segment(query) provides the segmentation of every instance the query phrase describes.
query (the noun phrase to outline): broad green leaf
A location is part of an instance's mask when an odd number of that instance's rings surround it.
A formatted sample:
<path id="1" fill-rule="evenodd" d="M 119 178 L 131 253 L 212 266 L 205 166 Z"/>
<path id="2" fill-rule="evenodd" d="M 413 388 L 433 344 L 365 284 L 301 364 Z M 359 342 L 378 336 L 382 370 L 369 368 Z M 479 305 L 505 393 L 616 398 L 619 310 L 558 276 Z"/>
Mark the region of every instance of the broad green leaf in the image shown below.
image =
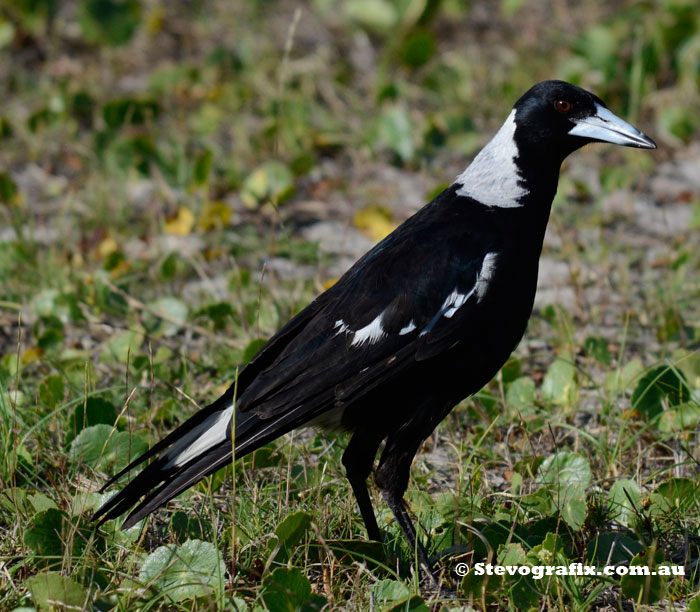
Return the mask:
<path id="1" fill-rule="evenodd" d="M 279 545 L 279 549 L 275 557 L 277 562 L 284 563 L 289 559 L 295 548 L 302 540 L 309 529 L 312 518 L 310 514 L 302 511 L 299 511 L 287 516 L 277 527 L 274 532 L 277 538 L 268 541 L 268 550 L 272 551 Z"/>
<path id="2" fill-rule="evenodd" d="M 557 359 L 550 366 L 542 384 L 542 394 L 544 399 L 560 406 L 572 406 L 575 402 L 577 393 L 576 374 L 576 369 L 574 365 L 568 361 L 563 359 Z"/>
<path id="3" fill-rule="evenodd" d="M 31 594 L 33 600 L 40 612 L 47 612 L 59 609 L 72 609 L 79 610 L 90 609 L 87 594 L 83 587 L 69 577 L 64 576 L 57 572 L 44 572 L 27 579 L 24 583 Z"/>
<path id="4" fill-rule="evenodd" d="M 344 4 L 344 11 L 346 17 L 368 29 L 380 33 L 386 33 L 396 26 L 399 20 L 399 15 L 394 5 L 387 0 L 347 0 Z"/>
<path id="5" fill-rule="evenodd" d="M 78 18 L 84 38 L 93 44 L 118 46 L 127 43 L 131 38 L 141 22 L 141 15 L 142 9 L 140 0 L 81 0 L 78 6 Z"/>
<path id="6" fill-rule="evenodd" d="M 268 161 L 257 168 L 245 180 L 240 196 L 243 203 L 247 208 L 254 209 L 261 204 L 268 202 L 279 204 L 289 197 L 294 191 L 293 175 L 287 166 L 277 161 Z"/>
<path id="7" fill-rule="evenodd" d="M 690 393 L 686 383 L 681 373 L 666 366 L 661 366 L 650 370 L 644 374 L 636 386 L 631 398 L 631 407 L 649 420 L 655 418 L 663 412 L 665 403 L 671 406 L 686 402 L 690 399 Z"/>
<path id="8" fill-rule="evenodd" d="M 71 444 L 69 454 L 73 462 L 82 462 L 96 469 L 100 469 L 111 473 L 119 470 L 126 466 L 129 462 L 147 450 L 149 446 L 141 438 L 128 432 L 115 431 L 111 425 L 99 424 L 87 428 L 81 431 Z"/>
<path id="9" fill-rule="evenodd" d="M 615 565 L 623 563 L 629 563 L 633 557 L 644 550 L 644 546 L 639 540 L 632 538 L 632 532 L 627 533 L 621 532 L 598 533 L 593 539 L 588 542 L 587 549 L 587 559 L 601 565 Z"/>
<path id="10" fill-rule="evenodd" d="M 310 581 L 296 568 L 279 567 L 264 579 L 261 593 L 267 609 L 276 612 L 306 612 L 319 611 L 328 604 L 324 597 L 312 594 Z"/>
<path id="11" fill-rule="evenodd" d="M 371 590 L 374 600 L 381 610 L 389 603 L 400 601 L 404 601 L 410 596 L 410 592 L 405 583 L 390 579 L 381 579 L 371 586 Z"/>
<path id="12" fill-rule="evenodd" d="M 188 309 L 186 304 L 178 298 L 171 296 L 167 296 L 158 299 L 152 302 L 148 303 L 148 309 L 143 312 L 142 319 L 144 327 L 149 334 L 156 338 L 167 337 L 171 337 L 178 333 L 187 322 Z"/>
<path id="13" fill-rule="evenodd" d="M 401 106 L 394 105 L 384 109 L 379 117 L 377 127 L 377 143 L 386 147 L 392 151 L 404 162 L 410 161 L 415 156 L 415 148 L 413 139 L 415 132 L 415 128 L 411 119 L 407 111 Z"/>
<path id="14" fill-rule="evenodd" d="M 613 519 L 624 525 L 629 525 L 642 510 L 641 489 L 639 485 L 634 481 L 626 479 L 622 479 L 615 482 L 611 487 L 608 496 L 608 503 Z"/>
<path id="15" fill-rule="evenodd" d="M 100 356 L 101 361 L 105 363 L 109 363 L 116 360 L 119 363 L 125 364 L 138 350 L 142 345 L 144 338 L 143 332 L 139 329 L 132 329 L 119 333 L 110 338 L 102 350 Z"/>
<path id="16" fill-rule="evenodd" d="M 591 483 L 592 477 L 592 473 L 588 460 L 580 454 L 569 451 L 558 451 L 545 459 L 541 465 L 538 472 L 539 478 L 545 482 L 557 486 L 566 486 L 576 484 L 580 485 L 585 488 Z"/>
<path id="17" fill-rule="evenodd" d="M 56 508 L 50 508 L 36 514 L 31 520 L 23 535 L 23 543 L 33 551 L 36 556 L 44 559 L 49 565 L 60 565 L 64 551 L 63 534 L 69 531 L 64 527 L 71 522 L 66 513 Z"/>
<path id="18" fill-rule="evenodd" d="M 664 516 L 671 514 L 680 513 L 681 516 L 691 512 L 697 512 L 700 502 L 700 492 L 696 481 L 686 478 L 672 478 L 662 483 L 656 487 L 649 497 L 649 510 L 653 515 Z"/>
<path id="19" fill-rule="evenodd" d="M 117 411 L 113 404 L 103 398 L 97 397 L 89 397 L 85 403 L 78 404 L 70 415 L 66 432 L 66 444 L 69 444 L 81 431 L 87 427 L 99 424 L 114 425 L 117 419 Z"/>
<path id="20" fill-rule="evenodd" d="M 212 543 L 196 540 L 188 540 L 179 546 L 168 545 L 159 547 L 145 559 L 139 572 L 139 578 L 143 583 L 151 585 L 173 602 L 178 602 L 222 591 L 225 572 L 225 565 L 220 553 Z"/>
<path id="21" fill-rule="evenodd" d="M 649 549 L 636 555 L 629 563 L 630 574 L 621 577 L 620 582 L 620 587 L 622 594 L 636 602 L 644 604 L 652 604 L 660 600 L 665 585 L 668 579 L 664 575 L 659 575 L 658 570 L 659 565 L 663 562 L 663 553 L 658 550 Z M 657 572 L 657 575 L 630 575 L 634 567 L 649 567 L 650 573 Z"/>
<path id="22" fill-rule="evenodd" d="M 700 421 L 700 405 L 694 402 L 685 402 L 663 412 L 660 417 L 658 427 L 661 432 L 677 432 L 695 429 Z"/>
<path id="23" fill-rule="evenodd" d="M 535 384 L 532 378 L 523 376 L 513 381 L 508 387 L 506 394 L 506 404 L 509 410 L 517 411 L 524 415 L 534 410 L 534 406 Z"/>
<path id="24" fill-rule="evenodd" d="M 55 406 L 63 400 L 64 392 L 64 383 L 62 378 L 58 375 L 49 375 L 41 383 L 39 387 L 39 399 L 42 405 L 51 410 L 55 408 Z"/>

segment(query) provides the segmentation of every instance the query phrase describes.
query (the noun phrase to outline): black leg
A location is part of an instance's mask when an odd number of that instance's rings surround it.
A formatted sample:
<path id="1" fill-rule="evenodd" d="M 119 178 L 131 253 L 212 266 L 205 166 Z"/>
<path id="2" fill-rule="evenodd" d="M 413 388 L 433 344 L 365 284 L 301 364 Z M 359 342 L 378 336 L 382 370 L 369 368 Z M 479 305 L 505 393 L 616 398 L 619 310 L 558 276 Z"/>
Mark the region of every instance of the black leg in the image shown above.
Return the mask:
<path id="1" fill-rule="evenodd" d="M 403 497 L 408 485 L 411 464 L 414 456 L 424 439 L 412 438 L 389 438 L 381 456 L 380 463 L 375 475 L 375 480 L 387 504 L 394 515 L 411 548 L 415 552 L 421 573 L 432 587 L 438 586 L 429 557 L 426 550 L 418 538 L 413 524 L 406 509 Z"/>
<path id="2" fill-rule="evenodd" d="M 406 509 L 404 500 L 400 497 L 398 498 L 387 492 L 383 492 L 383 497 L 385 501 L 394 515 L 412 550 L 416 554 L 421 572 L 423 576 L 432 586 L 437 587 L 438 585 L 428 554 L 420 540 L 417 537 L 415 529 Z"/>
<path id="3" fill-rule="evenodd" d="M 381 441 L 374 436 L 368 437 L 356 432 L 351 439 L 342 457 L 342 461 L 346 469 L 347 478 L 351 485 L 370 539 L 381 542 L 382 540 L 367 487 L 366 481 L 371 472 L 375 456 Z"/>

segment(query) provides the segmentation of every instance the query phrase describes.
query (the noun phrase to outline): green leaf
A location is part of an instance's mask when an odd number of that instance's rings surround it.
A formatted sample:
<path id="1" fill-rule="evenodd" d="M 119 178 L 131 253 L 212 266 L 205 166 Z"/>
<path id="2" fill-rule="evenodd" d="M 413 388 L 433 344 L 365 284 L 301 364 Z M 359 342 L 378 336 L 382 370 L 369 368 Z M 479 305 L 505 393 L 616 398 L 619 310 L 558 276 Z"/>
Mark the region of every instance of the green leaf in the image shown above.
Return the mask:
<path id="1" fill-rule="evenodd" d="M 244 182 L 242 190 L 240 194 L 241 200 L 246 207 L 253 209 L 266 202 L 271 202 L 276 205 L 288 198 L 294 191 L 293 175 L 287 166 L 277 161 L 268 161 L 260 166 L 248 176 Z"/>
<path id="2" fill-rule="evenodd" d="M 208 148 L 204 152 L 199 155 L 195 161 L 193 168 L 193 179 L 195 184 L 202 185 L 206 184 L 211 170 L 213 157 L 211 152 Z"/>
<path id="3" fill-rule="evenodd" d="M 674 407 L 662 413 L 658 423 L 658 427 L 661 432 L 669 433 L 695 429 L 700 421 L 700 405 L 694 402 L 685 402 Z"/>
<path id="4" fill-rule="evenodd" d="M 386 0 L 347 0 L 344 4 L 344 11 L 347 18 L 370 30 L 380 33 L 387 33 L 398 24 L 399 19 L 399 15 L 396 9 L 392 3 Z"/>
<path id="5" fill-rule="evenodd" d="M 672 513 L 682 516 L 690 512 L 696 512 L 700 503 L 700 492 L 698 488 L 698 484 L 693 480 L 686 478 L 672 478 L 662 483 L 656 487 L 649 497 L 649 510 L 651 514 L 664 517 Z"/>
<path id="6" fill-rule="evenodd" d="M 81 0 L 78 9 L 78 19 L 85 39 L 94 44 L 117 46 L 127 43 L 132 37 L 141 20 L 141 2 L 137 0 Z"/>
<path id="7" fill-rule="evenodd" d="M 151 585 L 166 596 L 170 601 L 176 602 L 208 595 L 213 591 L 218 594 L 222 589 L 225 572 L 225 565 L 220 553 L 212 543 L 196 540 L 188 540 L 178 547 L 172 545 L 159 547 L 145 559 L 139 572 L 139 578 L 143 583 Z"/>
<path id="8" fill-rule="evenodd" d="M 568 361 L 563 359 L 557 359 L 550 366 L 542 384 L 542 394 L 544 399 L 560 406 L 572 406 L 575 402 L 577 393 L 576 374 L 576 369 L 574 365 Z"/>
<path id="9" fill-rule="evenodd" d="M 42 557 L 49 565 L 60 565 L 64 549 L 62 538 L 64 531 L 64 522 L 71 523 L 66 513 L 56 508 L 50 508 L 36 514 L 31 520 L 28 527 L 24 532 L 23 541 L 25 545 L 32 550 L 37 557 Z"/>
<path id="10" fill-rule="evenodd" d="M 426 30 L 418 29 L 409 33 L 404 42 L 401 55 L 403 62 L 412 67 L 418 67 L 428 62 L 434 55 L 436 48 L 435 38 L 433 34 Z"/>
<path id="11" fill-rule="evenodd" d="M 545 482 L 557 486 L 581 485 L 584 489 L 591 483 L 592 477 L 592 473 L 588 460 L 580 454 L 569 451 L 558 451 L 545 459 L 539 469 L 539 478 Z"/>
<path id="12" fill-rule="evenodd" d="M 513 381 L 508 387 L 506 394 L 506 404 L 509 410 L 520 412 L 523 415 L 533 412 L 535 407 L 534 405 L 535 385 L 534 381 L 528 377 L 520 377 Z"/>
<path id="13" fill-rule="evenodd" d="M 593 539 L 588 542 L 586 559 L 601 565 L 615 565 L 625 563 L 629 563 L 634 556 L 644 550 L 644 545 L 636 539 L 634 539 L 628 534 L 620 532 L 610 532 L 606 533 L 598 533 Z"/>
<path id="14" fill-rule="evenodd" d="M 584 347 L 586 354 L 590 355 L 597 361 L 605 365 L 611 364 L 612 360 L 612 355 L 609 348 L 608 342 L 605 338 L 597 336 L 589 336 L 584 342 Z"/>
<path id="15" fill-rule="evenodd" d="M 627 390 L 644 368 L 642 361 L 638 358 L 634 358 L 623 366 L 610 374 L 606 379 L 605 387 L 609 391 L 616 393 Z"/>
<path id="16" fill-rule="evenodd" d="M 63 400 L 64 392 L 64 383 L 62 377 L 58 375 L 49 375 L 40 383 L 39 390 L 39 402 L 49 410 L 53 410 L 57 404 Z"/>
<path id="17" fill-rule="evenodd" d="M 3 171 L 0 174 L 0 201 L 9 204 L 13 204 L 16 202 L 18 191 L 17 186 L 7 172 Z"/>
<path id="18" fill-rule="evenodd" d="M 377 605 L 383 608 L 389 603 L 398 602 L 403 602 L 410 596 L 410 592 L 407 586 L 402 582 L 390 579 L 383 579 L 376 582 L 371 588 L 373 598 Z"/>
<path id="19" fill-rule="evenodd" d="M 402 107 L 395 105 L 383 110 L 378 120 L 377 129 L 377 143 L 391 150 L 404 162 L 412 160 L 415 154 L 415 148 L 413 139 L 415 131 L 414 125 L 407 111 Z"/>
<path id="20" fill-rule="evenodd" d="M 312 594 L 310 581 L 296 568 L 278 567 L 263 581 L 262 592 L 262 597 L 268 609 L 277 612 L 304 612 L 319 611 L 328 603 L 324 597 Z"/>
<path id="21" fill-rule="evenodd" d="M 144 333 L 139 329 L 131 329 L 113 336 L 107 343 L 101 352 L 100 356 L 101 362 L 108 363 L 115 360 L 119 363 L 126 364 L 127 362 L 141 346 L 144 340 Z"/>
<path id="22" fill-rule="evenodd" d="M 87 594 L 82 586 L 70 578 L 63 576 L 57 572 L 44 572 L 27 579 L 24 583 L 31 594 L 33 600 L 39 611 L 46 611 L 55 610 L 59 607 L 68 607 L 79 610 L 89 609 Z"/>
<path id="23" fill-rule="evenodd" d="M 157 338 L 166 337 L 171 337 L 178 333 L 187 322 L 188 309 L 186 304 L 178 298 L 171 296 L 167 296 L 148 303 L 148 310 L 143 311 L 142 320 L 145 329 L 152 336 Z"/>
<path id="24" fill-rule="evenodd" d="M 117 419 L 117 413 L 116 409 L 112 403 L 102 398 L 96 397 L 89 397 L 84 404 L 82 403 L 78 404 L 69 418 L 66 433 L 66 444 L 70 443 L 81 431 L 87 427 L 100 424 L 104 424 L 113 426 Z"/>
<path id="25" fill-rule="evenodd" d="M 641 488 L 635 481 L 627 479 L 622 479 L 615 482 L 611 487 L 608 496 L 608 503 L 613 519 L 624 525 L 629 525 L 642 509 L 641 492 Z"/>
<path id="26" fill-rule="evenodd" d="M 275 560 L 281 563 L 288 561 L 295 548 L 302 540 L 309 529 L 312 518 L 310 514 L 299 510 L 298 512 L 288 515 L 277 527 L 274 532 L 277 537 L 276 541 L 272 539 L 268 541 L 268 550 L 272 551 L 279 545 L 279 549 L 275 556 Z"/>
<path id="27" fill-rule="evenodd" d="M 119 470 L 126 466 L 129 462 L 147 450 L 149 445 L 139 437 L 128 432 L 116 432 L 111 425 L 99 424 L 87 428 L 81 431 L 71 444 L 69 454 L 72 460 L 76 462 L 82 462 L 96 469 L 100 469 L 111 473 Z"/>
<path id="28" fill-rule="evenodd" d="M 650 370 L 640 379 L 632 394 L 631 401 L 631 407 L 649 420 L 653 419 L 663 412 L 665 402 L 672 406 L 687 402 L 690 398 L 690 393 L 683 376 L 680 372 L 664 365 Z"/>
<path id="29" fill-rule="evenodd" d="M 659 565 L 663 562 L 663 553 L 658 550 L 650 549 L 638 554 L 631 560 L 629 565 L 630 573 L 621 577 L 620 584 L 622 595 L 642 604 L 652 604 L 660 600 L 665 585 L 667 581 L 666 576 L 659 575 L 657 570 Z M 634 567 L 649 567 L 650 574 L 656 572 L 658 574 L 649 576 L 641 575 L 630 575 Z"/>

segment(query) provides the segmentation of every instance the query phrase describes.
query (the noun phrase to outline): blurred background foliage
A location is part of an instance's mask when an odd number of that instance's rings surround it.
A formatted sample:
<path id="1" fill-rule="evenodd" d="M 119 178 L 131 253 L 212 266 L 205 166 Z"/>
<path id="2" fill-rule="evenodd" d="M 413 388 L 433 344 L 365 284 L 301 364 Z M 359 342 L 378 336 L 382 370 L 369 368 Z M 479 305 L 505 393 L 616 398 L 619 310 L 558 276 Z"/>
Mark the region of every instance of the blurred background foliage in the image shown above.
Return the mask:
<path id="1" fill-rule="evenodd" d="M 324 157 L 346 150 L 352 155 L 386 156 L 399 165 L 430 164 L 442 150 L 468 156 L 480 142 L 479 134 L 500 120 L 514 100 L 535 81 L 559 77 L 591 89 L 629 119 L 642 123 L 669 147 L 681 147 L 697 134 L 700 120 L 700 8 L 696 0 L 668 0 L 593 2 L 506 0 L 499 2 L 462 2 L 455 0 L 312 0 L 305 2 L 262 0 L 257 2 L 126 0 L 4 0 L 0 5 L 1 164 L 0 195 L 6 203 L 20 196 L 6 171 L 31 159 L 68 178 L 72 189 L 92 173 L 156 175 L 172 188 L 204 196 L 194 215 L 205 228 L 217 219 L 203 204 L 235 190 L 250 209 L 269 199 L 278 204 L 292 193 L 296 177 L 305 175 Z"/>

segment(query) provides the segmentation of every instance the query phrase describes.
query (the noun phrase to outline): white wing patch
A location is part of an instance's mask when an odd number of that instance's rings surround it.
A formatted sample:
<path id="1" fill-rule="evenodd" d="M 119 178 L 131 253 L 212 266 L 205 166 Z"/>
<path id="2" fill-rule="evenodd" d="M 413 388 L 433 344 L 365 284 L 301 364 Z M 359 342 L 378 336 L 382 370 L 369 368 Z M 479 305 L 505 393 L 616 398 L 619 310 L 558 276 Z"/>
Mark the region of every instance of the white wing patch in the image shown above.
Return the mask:
<path id="1" fill-rule="evenodd" d="M 446 318 L 451 318 L 473 293 L 475 289 L 473 288 L 468 294 L 461 294 L 455 290 L 447 297 L 440 310 L 441 310 Z"/>
<path id="2" fill-rule="evenodd" d="M 344 333 L 349 333 L 353 334 L 353 339 L 350 346 L 358 346 L 367 343 L 373 343 L 378 341 L 385 337 L 386 333 L 382 326 L 382 319 L 385 312 L 382 312 L 372 321 L 367 325 L 355 331 L 353 331 L 342 319 L 335 321 L 334 328 L 337 330 L 335 336 Z"/>
<path id="3" fill-rule="evenodd" d="M 167 455 L 171 459 L 162 469 L 167 469 L 173 466 L 179 467 L 217 445 L 226 440 L 227 434 L 231 427 L 230 420 L 233 414 L 233 404 L 229 408 L 211 415 L 176 443 L 168 450 Z"/>
<path id="4" fill-rule="evenodd" d="M 455 191 L 458 195 L 470 197 L 487 206 L 509 208 L 524 206 L 519 200 L 530 192 L 523 185 L 523 180 L 515 160 L 520 155 L 514 137 L 516 127 L 515 120 L 516 111 L 514 108 L 502 126 L 492 139 L 479 153 L 465 170 L 454 182 L 461 186 Z"/>
<path id="5" fill-rule="evenodd" d="M 366 342 L 373 343 L 381 339 L 386 335 L 382 325 L 382 320 L 384 312 L 382 312 L 371 322 L 367 325 L 355 331 L 351 346 L 355 346 L 363 344 Z"/>
<path id="6" fill-rule="evenodd" d="M 405 335 L 411 332 L 416 329 L 416 325 L 414 321 L 412 319 L 408 324 L 399 331 L 399 335 Z"/>
<path id="7" fill-rule="evenodd" d="M 477 276 L 477 280 L 473 290 L 476 294 L 479 302 L 481 301 L 487 292 L 488 286 L 493 277 L 496 267 L 498 253 L 492 252 L 486 254 L 480 270 Z"/>

